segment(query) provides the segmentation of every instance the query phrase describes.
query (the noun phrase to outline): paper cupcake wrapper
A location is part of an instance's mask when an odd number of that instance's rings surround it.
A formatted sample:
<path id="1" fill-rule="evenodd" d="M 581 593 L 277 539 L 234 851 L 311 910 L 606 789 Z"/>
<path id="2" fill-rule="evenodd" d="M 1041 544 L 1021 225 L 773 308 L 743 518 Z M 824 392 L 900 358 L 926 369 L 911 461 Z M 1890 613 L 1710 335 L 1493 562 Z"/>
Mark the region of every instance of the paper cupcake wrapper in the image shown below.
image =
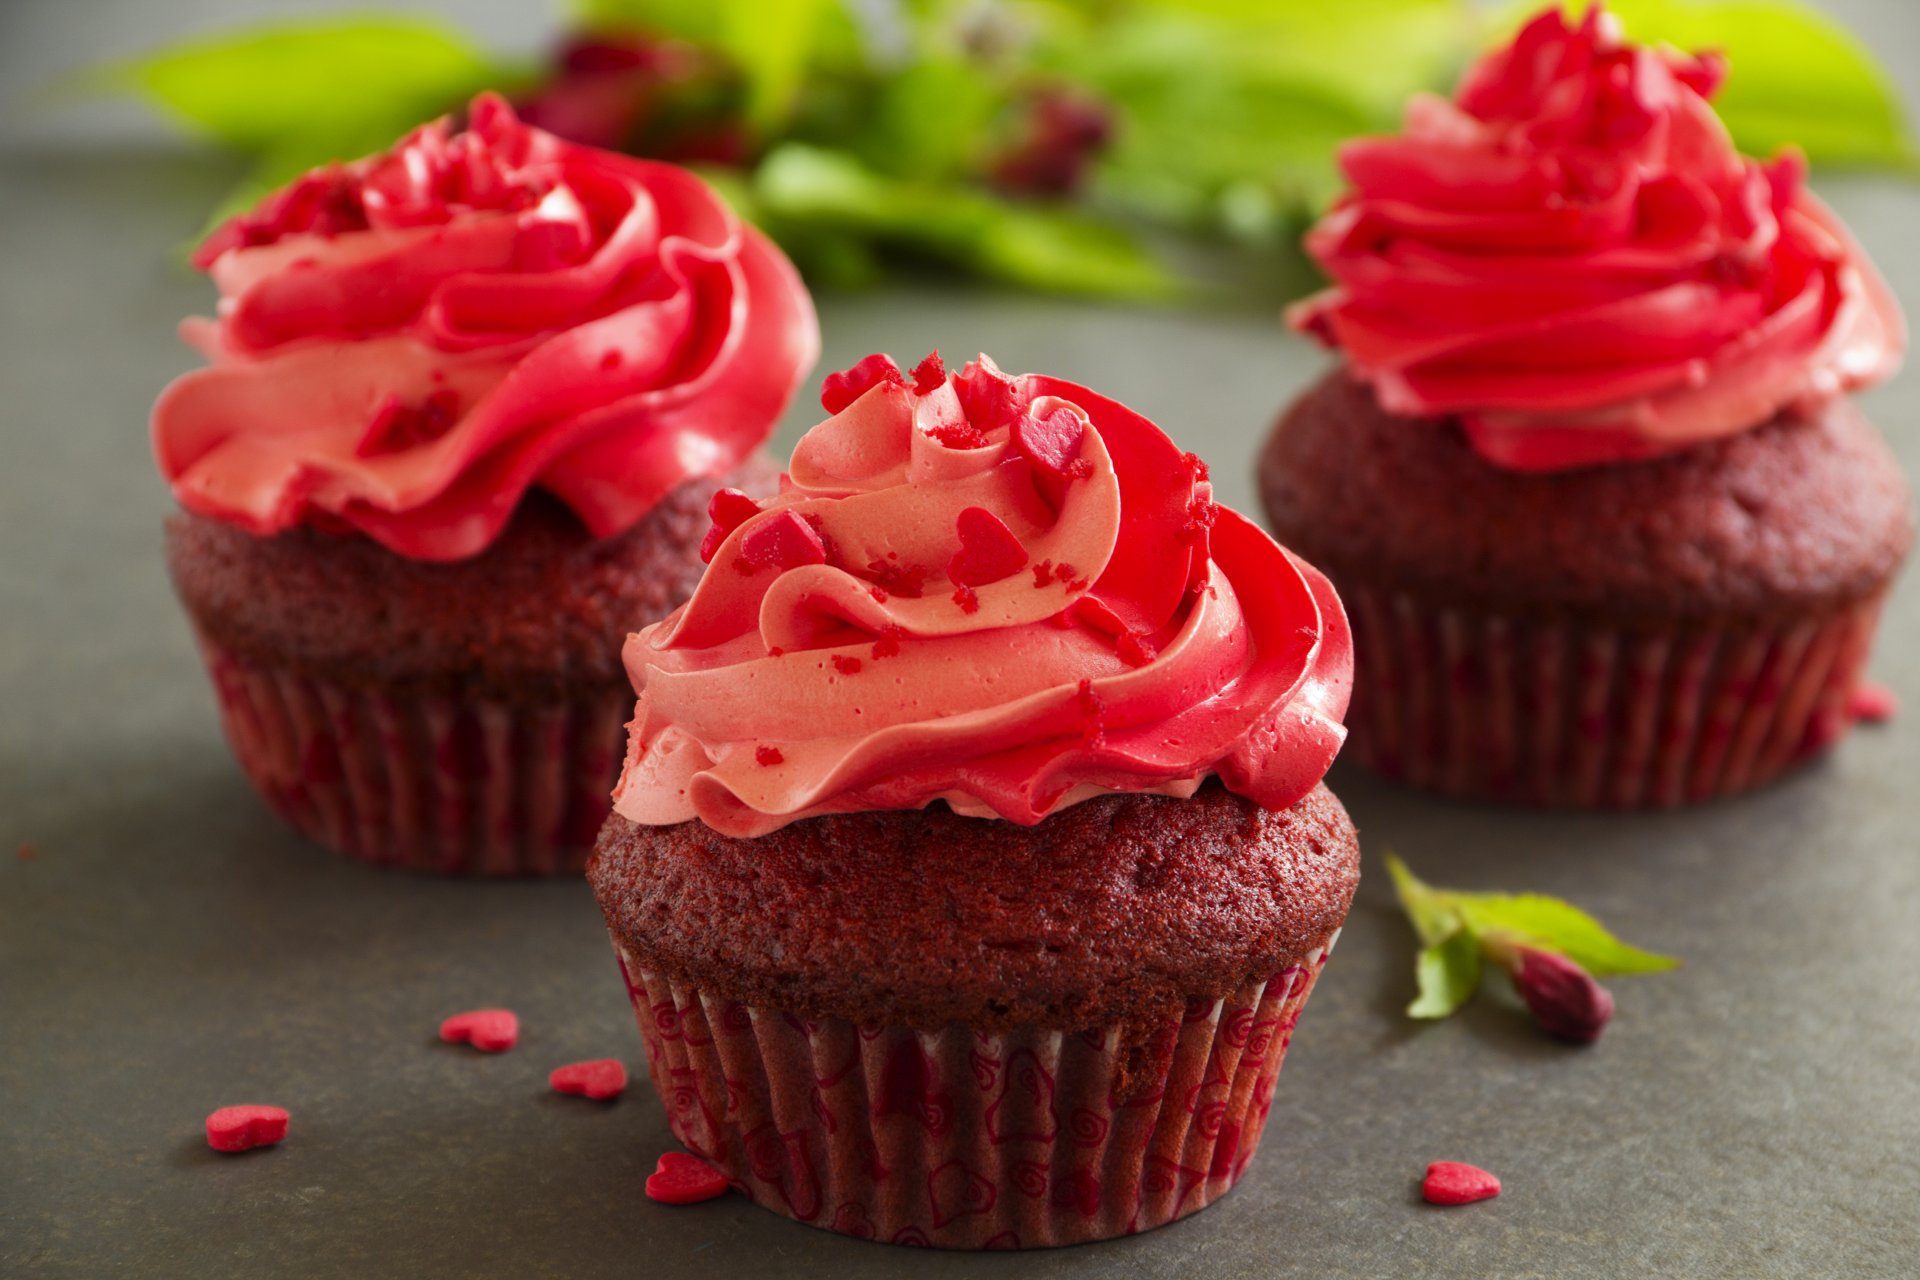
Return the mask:
<path id="1" fill-rule="evenodd" d="M 1194 999 L 1183 1013 L 1125 1047 L 1119 1026 L 1067 1033 L 1035 1027 L 990 1034 L 956 1023 L 937 1033 L 803 1018 L 720 999 L 646 970 L 615 945 L 645 1043 L 649 1070 L 676 1137 L 762 1206 L 823 1230 L 899 1244 L 959 1249 L 1032 1248 L 1094 1241 L 1157 1227 L 1202 1209 L 1232 1187 L 1255 1154 L 1292 1030 L 1337 934 L 1298 962 L 1224 1000 Z"/>
<path id="2" fill-rule="evenodd" d="M 1838 613 L 1785 626 L 1674 631 L 1607 629 L 1424 606 L 1407 595 L 1341 583 L 1354 634 L 1357 677 L 1343 754 L 1389 776 L 1450 795 L 1547 806 L 1625 809 L 1668 806 L 1732 795 L 1759 786 L 1837 741 L 1853 723 L 1848 703 L 1864 666 L 1881 608 L 1880 596 Z"/>
<path id="3" fill-rule="evenodd" d="M 313 678 L 291 669 L 261 664 L 230 652 L 202 634 L 200 644 L 231 748 L 255 788 L 274 810 L 301 832 L 334 850 L 365 861 L 439 873 L 500 876 L 576 872 L 583 868 L 609 803 L 624 748 L 624 723 L 632 713 L 631 695 L 538 705 L 431 697 L 406 688 L 363 687 Z"/>

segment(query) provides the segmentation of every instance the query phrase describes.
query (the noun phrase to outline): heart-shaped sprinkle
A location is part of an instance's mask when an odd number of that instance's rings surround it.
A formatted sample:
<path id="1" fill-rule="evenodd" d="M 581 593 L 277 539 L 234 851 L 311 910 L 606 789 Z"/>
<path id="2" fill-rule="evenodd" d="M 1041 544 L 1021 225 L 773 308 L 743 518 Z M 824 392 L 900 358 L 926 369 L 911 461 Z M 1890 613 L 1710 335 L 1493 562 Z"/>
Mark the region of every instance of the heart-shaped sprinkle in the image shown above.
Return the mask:
<path id="1" fill-rule="evenodd" d="M 479 1050 L 491 1053 L 509 1050 L 517 1041 L 520 1026 L 517 1017 L 512 1011 L 504 1009 L 480 1009 L 461 1013 L 445 1019 L 439 1027 L 440 1039 L 450 1043 L 466 1043 Z"/>
<path id="2" fill-rule="evenodd" d="M 987 364 L 975 362 L 967 365 L 955 379 L 955 388 L 967 419 L 983 432 L 1011 426 L 1025 413 L 1030 397 L 1024 395 L 1016 381 Z"/>
<path id="3" fill-rule="evenodd" d="M 702 561 L 710 563 L 718 548 L 733 531 L 759 512 L 759 504 L 739 489 L 723 488 L 715 492 L 709 502 L 708 513 L 712 523 L 702 542 L 700 553 Z"/>
<path id="4" fill-rule="evenodd" d="M 906 386 L 906 378 L 894 361 L 885 354 L 875 353 L 864 358 L 849 369 L 827 375 L 822 384 L 821 403 L 828 414 L 838 414 L 876 385 L 884 383 Z"/>
<path id="5" fill-rule="evenodd" d="M 1863 680 L 1854 690 L 1848 702 L 1848 712 L 1854 719 L 1870 723 L 1884 723 L 1894 718 L 1898 711 L 1898 698 L 1892 690 L 1885 685 Z"/>
<path id="6" fill-rule="evenodd" d="M 627 1071 L 623 1063 L 616 1059 L 602 1059 L 572 1063 L 556 1068 L 549 1075 L 550 1088 L 560 1093 L 601 1101 L 617 1098 L 624 1092 L 628 1081 Z"/>
<path id="7" fill-rule="evenodd" d="M 1062 481 L 1075 478 L 1074 464 L 1084 436 L 1085 424 L 1079 415 L 1064 407 L 1057 407 L 1042 418 L 1036 418 L 1029 412 L 1016 421 L 1012 434 L 1012 444 L 1036 469 L 1046 475 Z"/>
<path id="8" fill-rule="evenodd" d="M 209 1115 L 205 1123 L 206 1138 L 209 1146 L 216 1151 L 234 1153 L 277 1144 L 284 1140 L 288 1131 L 289 1113 L 284 1108 L 262 1105 L 234 1105 L 220 1108 Z"/>
<path id="9" fill-rule="evenodd" d="M 678 1152 L 669 1152 L 659 1157 L 655 1172 L 646 1179 L 644 1188 L 646 1196 L 658 1202 L 677 1205 L 691 1204 L 715 1198 L 729 1190 L 725 1176 L 705 1162 L 693 1156 Z"/>
<path id="10" fill-rule="evenodd" d="M 740 544 L 741 556 L 753 568 L 770 567 L 785 570 L 805 565 L 822 564 L 826 559 L 825 545 L 818 531 L 796 512 L 787 509 L 759 523 L 744 536 Z"/>
<path id="11" fill-rule="evenodd" d="M 1018 571 L 1028 563 L 1028 553 L 1006 524 L 986 508 L 970 507 L 959 512 L 957 527 L 960 548 L 949 561 L 948 577 L 958 585 L 977 586 L 999 581 Z"/>
<path id="12" fill-rule="evenodd" d="M 1449 1206 L 1466 1204 L 1498 1196 L 1501 1191 L 1500 1181 L 1495 1175 L 1477 1167 L 1459 1162 L 1443 1161 L 1429 1164 L 1422 1187 L 1424 1198 L 1430 1203 Z"/>

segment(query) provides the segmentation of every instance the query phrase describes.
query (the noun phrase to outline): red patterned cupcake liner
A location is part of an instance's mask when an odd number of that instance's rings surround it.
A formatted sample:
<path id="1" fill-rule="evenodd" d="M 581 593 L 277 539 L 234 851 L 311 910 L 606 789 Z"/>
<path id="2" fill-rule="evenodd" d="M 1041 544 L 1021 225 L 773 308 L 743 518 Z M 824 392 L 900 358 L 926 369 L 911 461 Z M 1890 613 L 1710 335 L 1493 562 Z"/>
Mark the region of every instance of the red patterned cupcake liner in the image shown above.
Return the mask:
<path id="1" fill-rule="evenodd" d="M 1254 1156 L 1292 1030 L 1337 934 L 1296 963 L 1224 1000 L 1193 999 L 1183 1015 L 1147 1032 L 1128 1049 L 1117 1026 L 1070 1033 L 1029 1026 L 994 1035 L 955 1023 L 936 1033 L 805 1018 L 720 999 L 642 968 L 614 943 L 641 1029 L 652 1079 L 676 1137 L 763 1206 L 823 1230 L 899 1244 L 961 1249 L 1049 1247 L 1086 1242 L 1152 1229 L 1202 1209 L 1232 1187 Z"/>
<path id="2" fill-rule="evenodd" d="M 1425 606 L 1407 595 L 1348 583 L 1338 584 L 1355 633 L 1356 679 L 1344 755 L 1386 775 L 1453 796 L 1548 806 L 1627 809 L 1670 806 L 1732 795 L 1760 786 L 1837 741 L 1853 723 L 1848 704 L 1866 661 L 1883 600 L 1879 596 L 1839 613 L 1786 626 L 1659 631 L 1528 620 Z"/>
<path id="3" fill-rule="evenodd" d="M 632 716 L 632 695 L 540 704 L 434 697 L 403 688 L 366 687 L 322 680 L 236 655 L 202 634 L 200 644 L 231 748 L 255 788 L 278 814 L 307 836 L 353 858 L 417 870 L 473 875 L 541 875 L 582 870 L 608 806 L 624 750 L 624 723 Z"/>

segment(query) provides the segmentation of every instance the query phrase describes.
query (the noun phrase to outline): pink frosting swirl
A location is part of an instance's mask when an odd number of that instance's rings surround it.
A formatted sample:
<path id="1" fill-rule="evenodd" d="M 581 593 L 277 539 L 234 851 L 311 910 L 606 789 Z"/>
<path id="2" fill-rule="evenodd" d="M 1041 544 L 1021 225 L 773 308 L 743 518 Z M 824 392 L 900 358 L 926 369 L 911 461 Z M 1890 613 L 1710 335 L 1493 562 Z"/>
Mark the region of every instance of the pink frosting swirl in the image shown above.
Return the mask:
<path id="1" fill-rule="evenodd" d="M 182 506 L 265 536 L 302 524 L 362 532 L 401 554 L 434 561 L 467 557 L 489 545 L 530 485 L 559 496 L 597 537 L 625 530 L 682 482 L 728 471 L 765 438 L 818 352 L 813 306 L 790 263 L 695 177 L 679 168 L 572 145 L 521 123 L 497 96 L 474 100 L 463 133 L 444 120 L 417 129 L 387 154 L 312 172 L 217 230 L 195 258 L 221 289 L 219 320 L 188 320 L 181 332 L 211 365 L 175 380 L 155 406 L 152 427 L 158 461 Z"/>
<path id="2" fill-rule="evenodd" d="M 1905 347 L 1904 321 L 1885 286 L 1833 215 L 1803 190 L 1804 164 L 1793 152 L 1766 166 L 1740 156 L 1707 101 L 1725 72 L 1719 59 L 1628 45 L 1597 5 L 1575 26 L 1554 7 L 1470 71 L 1452 102 L 1424 95 L 1410 104 L 1403 136 L 1355 140 L 1339 156 L 1352 189 L 1307 236 L 1308 249 L 1336 283 L 1291 312 L 1291 322 L 1340 348 L 1390 411 L 1411 416 L 1457 416 L 1473 446 L 1496 465 L 1542 471 L 1652 456 L 1760 425 L 1788 406 L 1832 396 L 1890 374 Z"/>
<path id="3" fill-rule="evenodd" d="M 908 383 L 878 355 L 827 381 L 828 419 L 799 442 L 782 493 L 761 507 L 725 491 L 715 500 L 710 569 L 683 609 L 629 640 L 625 659 L 639 696 L 615 810 L 638 823 L 664 825 L 698 818 L 724 834 L 760 835 L 801 817 L 858 810 L 914 809 L 942 799 L 959 813 L 1029 823 L 1108 791 L 1190 796 L 1210 775 L 1268 808 L 1288 807 L 1319 782 L 1341 744 L 1353 662 L 1345 614 L 1327 581 L 1244 518 L 1213 503 L 1204 466 L 1141 416 L 1080 386 L 1041 375 L 1006 376 L 984 357 L 949 377 L 931 356 Z"/>

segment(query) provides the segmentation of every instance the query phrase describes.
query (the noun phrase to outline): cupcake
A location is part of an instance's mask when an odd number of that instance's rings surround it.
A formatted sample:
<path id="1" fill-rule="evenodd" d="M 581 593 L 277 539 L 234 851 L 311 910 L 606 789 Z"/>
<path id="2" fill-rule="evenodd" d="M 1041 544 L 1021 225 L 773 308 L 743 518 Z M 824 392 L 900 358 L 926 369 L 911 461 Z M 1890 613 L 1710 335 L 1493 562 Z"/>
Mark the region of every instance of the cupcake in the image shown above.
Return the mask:
<path id="1" fill-rule="evenodd" d="M 463 132 L 444 120 L 418 129 L 384 155 L 311 172 L 218 229 L 194 257 L 221 290 L 218 318 L 187 320 L 182 335 L 209 363 L 168 386 L 151 418 L 157 461 L 181 508 L 167 525 L 167 561 L 216 688 L 227 738 L 256 789 L 291 825 L 340 852 L 371 861 L 448 872 L 508 874 L 578 870 L 606 813 L 632 697 L 619 656 L 626 634 L 677 607 L 698 580 L 709 507 L 772 491 L 777 469 L 758 450 L 818 352 L 814 310 L 792 266 L 694 176 L 674 167 L 577 147 L 524 125 L 490 94 L 474 100 Z"/>
<path id="2" fill-rule="evenodd" d="M 1382 773 L 1449 794 L 1534 805 L 1637 808 L 1711 799 L 1759 786 L 1843 736 L 1884 597 L 1914 538 L 1910 494 L 1887 447 L 1843 394 L 1889 375 L 1903 353 L 1904 321 L 1882 282 L 1834 216 L 1805 190 L 1797 154 L 1764 165 L 1739 155 L 1708 103 L 1725 70 L 1718 60 L 1628 44 L 1596 6 L 1577 24 L 1550 10 L 1470 71 L 1454 99 L 1416 98 L 1402 136 L 1349 143 L 1339 158 L 1352 188 L 1306 239 L 1334 284 L 1290 313 L 1292 323 L 1342 352 L 1343 363 L 1285 412 L 1260 458 L 1259 482 L 1272 529 L 1335 581 L 1352 616 L 1358 665 L 1349 754 Z"/>
<path id="3" fill-rule="evenodd" d="M 1149 1229 L 1200 1209 L 1232 1187 L 1253 1158 L 1293 1027 L 1346 914 L 1359 875 L 1355 830 L 1321 779 L 1341 743 L 1351 664 L 1346 620 L 1328 582 L 1240 516 L 1213 504 L 1204 466 L 1142 417 L 1080 386 L 1041 375 L 1006 376 L 984 358 L 950 377 L 932 356 L 907 379 L 879 355 L 827 380 L 827 419 L 800 442 L 778 499 L 724 512 L 712 565 L 684 609 L 629 641 L 626 658 L 639 698 L 620 786 L 590 867 L 674 1134 L 762 1205 L 818 1228 L 897 1243 L 971 1249 L 1063 1245 Z"/>

